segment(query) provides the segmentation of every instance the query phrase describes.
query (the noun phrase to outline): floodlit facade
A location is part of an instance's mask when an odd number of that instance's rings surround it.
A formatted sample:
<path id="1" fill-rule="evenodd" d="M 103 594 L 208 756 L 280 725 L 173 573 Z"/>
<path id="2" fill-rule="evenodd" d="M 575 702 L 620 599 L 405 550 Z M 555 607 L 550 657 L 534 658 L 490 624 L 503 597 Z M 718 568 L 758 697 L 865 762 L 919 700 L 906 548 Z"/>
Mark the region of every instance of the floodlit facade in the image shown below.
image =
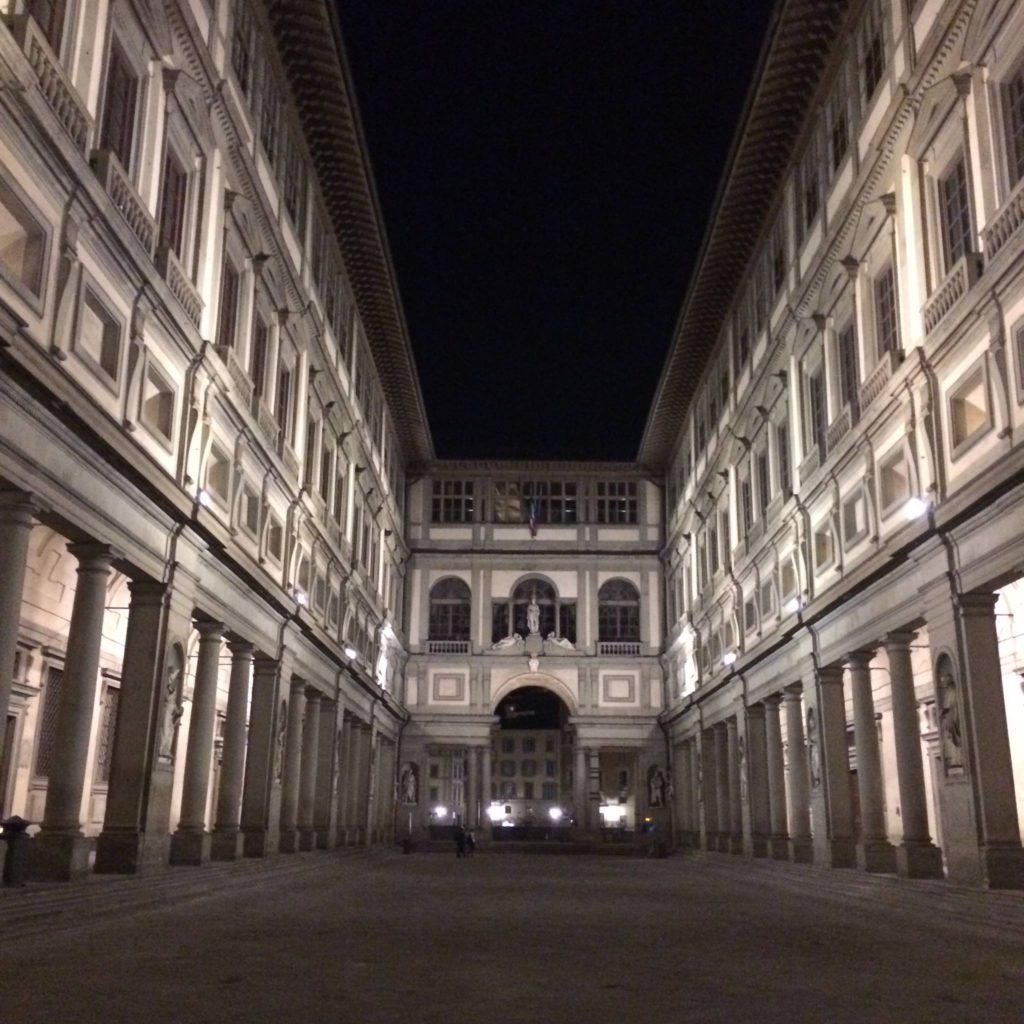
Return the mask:
<path id="1" fill-rule="evenodd" d="M 0 496 L 0 808 L 33 822 L 28 861 L 33 877 L 59 878 L 424 836 L 455 823 L 526 838 L 627 839 L 646 830 L 690 847 L 994 886 L 1024 887 L 1024 448 L 1024 9 L 1010 0 L 784 1 L 778 5 L 635 463 L 459 462 L 435 458 L 333 10 L 322 2 L 8 0 L 0 29 Z"/>

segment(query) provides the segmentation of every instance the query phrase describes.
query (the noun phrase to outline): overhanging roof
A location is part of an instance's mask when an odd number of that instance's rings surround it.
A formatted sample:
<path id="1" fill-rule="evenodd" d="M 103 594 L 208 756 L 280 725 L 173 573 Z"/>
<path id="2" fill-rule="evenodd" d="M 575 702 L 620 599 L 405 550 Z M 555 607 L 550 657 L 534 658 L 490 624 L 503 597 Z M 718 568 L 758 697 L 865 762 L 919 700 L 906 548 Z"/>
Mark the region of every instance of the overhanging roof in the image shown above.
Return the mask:
<path id="1" fill-rule="evenodd" d="M 849 0 L 781 0 L 777 5 L 717 194 L 713 210 L 687 291 L 638 452 L 638 462 L 652 467 L 667 465 L 702 373 L 715 346 L 738 287 L 759 242 L 827 59 L 849 5 Z"/>
<path id="2" fill-rule="evenodd" d="M 384 392 L 407 463 L 421 463 L 433 459 L 433 447 L 393 267 L 367 153 L 334 5 L 326 0 L 268 0 L 267 9 L 327 205 Z"/>

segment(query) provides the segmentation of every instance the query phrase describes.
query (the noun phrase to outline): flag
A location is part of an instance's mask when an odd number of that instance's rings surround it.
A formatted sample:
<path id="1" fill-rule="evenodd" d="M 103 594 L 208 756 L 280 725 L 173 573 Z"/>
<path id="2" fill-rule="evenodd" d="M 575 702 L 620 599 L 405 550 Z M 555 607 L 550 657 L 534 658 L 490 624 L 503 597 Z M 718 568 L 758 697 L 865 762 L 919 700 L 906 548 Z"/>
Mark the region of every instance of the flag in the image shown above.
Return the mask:
<path id="1" fill-rule="evenodd" d="M 531 498 L 529 503 L 528 522 L 531 538 L 536 537 L 538 525 L 538 508 L 536 498 Z"/>

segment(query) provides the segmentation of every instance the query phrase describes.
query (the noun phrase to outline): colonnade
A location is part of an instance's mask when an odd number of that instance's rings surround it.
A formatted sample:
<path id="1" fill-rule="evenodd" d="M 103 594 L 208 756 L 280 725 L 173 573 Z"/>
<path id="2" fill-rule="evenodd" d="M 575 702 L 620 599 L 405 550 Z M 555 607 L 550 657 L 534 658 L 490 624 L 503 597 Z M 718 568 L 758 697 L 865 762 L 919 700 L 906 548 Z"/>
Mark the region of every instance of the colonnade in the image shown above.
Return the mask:
<path id="1" fill-rule="evenodd" d="M 680 730 L 675 750 L 677 832 L 683 843 L 697 848 L 923 878 L 949 878 L 997 887 L 1024 888 L 1024 868 L 994 616 L 995 594 L 970 592 L 935 602 L 926 635 L 905 629 L 886 633 L 881 640 L 826 664 L 808 656 L 800 676 L 777 687 L 752 687 L 753 699 L 738 692 L 732 706 Z M 933 681 L 926 695 L 916 692 L 911 652 L 917 647 L 928 649 Z M 880 741 L 876 696 L 881 691 L 889 712 L 891 754 L 888 779 Z M 932 778 L 934 818 L 944 837 L 941 851 L 931 833 L 925 757 L 936 765 Z M 935 733 L 923 738 L 921 704 L 934 706 Z M 886 793 L 897 800 L 898 836 L 887 819 Z M 888 681 L 878 688 L 876 670 Z M 873 664 L 881 653 L 886 665 Z"/>
<path id="2" fill-rule="evenodd" d="M 390 830 L 389 790 L 378 782 L 382 745 L 392 745 L 375 724 L 363 720 L 340 700 L 340 684 L 329 694 L 295 674 L 293 653 L 285 645 L 273 656 L 214 617 L 196 610 L 175 584 L 140 577 L 131 579 L 119 702 L 103 828 L 95 841 L 84 833 L 81 817 L 100 668 L 105 608 L 115 568 L 132 573 L 124 558 L 108 544 L 76 541 L 67 546 L 78 563 L 61 687 L 56 691 L 55 748 L 59 753 L 49 770 L 42 821 L 26 852 L 29 878 L 65 881 L 87 873 L 94 847 L 96 872 L 140 872 L 168 863 L 191 864 L 373 841 Z M 20 622 L 29 539 L 39 508 L 29 495 L 0 494 L 0 550 L 4 554 L 0 585 L 0 705 L 7 707 Z M 185 706 L 186 643 L 193 628 L 199 635 L 186 744 L 177 743 Z M 220 667 L 225 652 L 231 660 L 219 771 L 213 775 Z M 171 833 L 172 795 L 179 758 L 180 806 L 176 827 Z M 213 821 L 207 820 L 213 778 Z"/>

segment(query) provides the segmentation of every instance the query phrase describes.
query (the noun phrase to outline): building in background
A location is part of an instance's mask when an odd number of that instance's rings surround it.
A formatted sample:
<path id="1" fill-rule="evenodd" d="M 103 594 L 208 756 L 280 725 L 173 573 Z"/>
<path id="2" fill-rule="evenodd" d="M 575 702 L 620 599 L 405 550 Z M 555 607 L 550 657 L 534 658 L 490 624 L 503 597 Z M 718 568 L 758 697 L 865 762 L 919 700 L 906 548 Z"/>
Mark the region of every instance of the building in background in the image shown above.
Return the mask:
<path id="1" fill-rule="evenodd" d="M 635 464 L 456 462 L 435 459 L 332 8 L 322 2 L 6 2 L 0 36 L 0 704 L 8 708 L 0 755 L 0 805 L 37 823 L 29 864 L 38 878 L 113 872 L 402 837 L 457 822 L 506 834 L 590 837 L 648 826 L 705 849 L 997 886 L 1024 886 L 1024 533 L 1024 9 L 1010 0 L 782 0 L 778 6 Z"/>

